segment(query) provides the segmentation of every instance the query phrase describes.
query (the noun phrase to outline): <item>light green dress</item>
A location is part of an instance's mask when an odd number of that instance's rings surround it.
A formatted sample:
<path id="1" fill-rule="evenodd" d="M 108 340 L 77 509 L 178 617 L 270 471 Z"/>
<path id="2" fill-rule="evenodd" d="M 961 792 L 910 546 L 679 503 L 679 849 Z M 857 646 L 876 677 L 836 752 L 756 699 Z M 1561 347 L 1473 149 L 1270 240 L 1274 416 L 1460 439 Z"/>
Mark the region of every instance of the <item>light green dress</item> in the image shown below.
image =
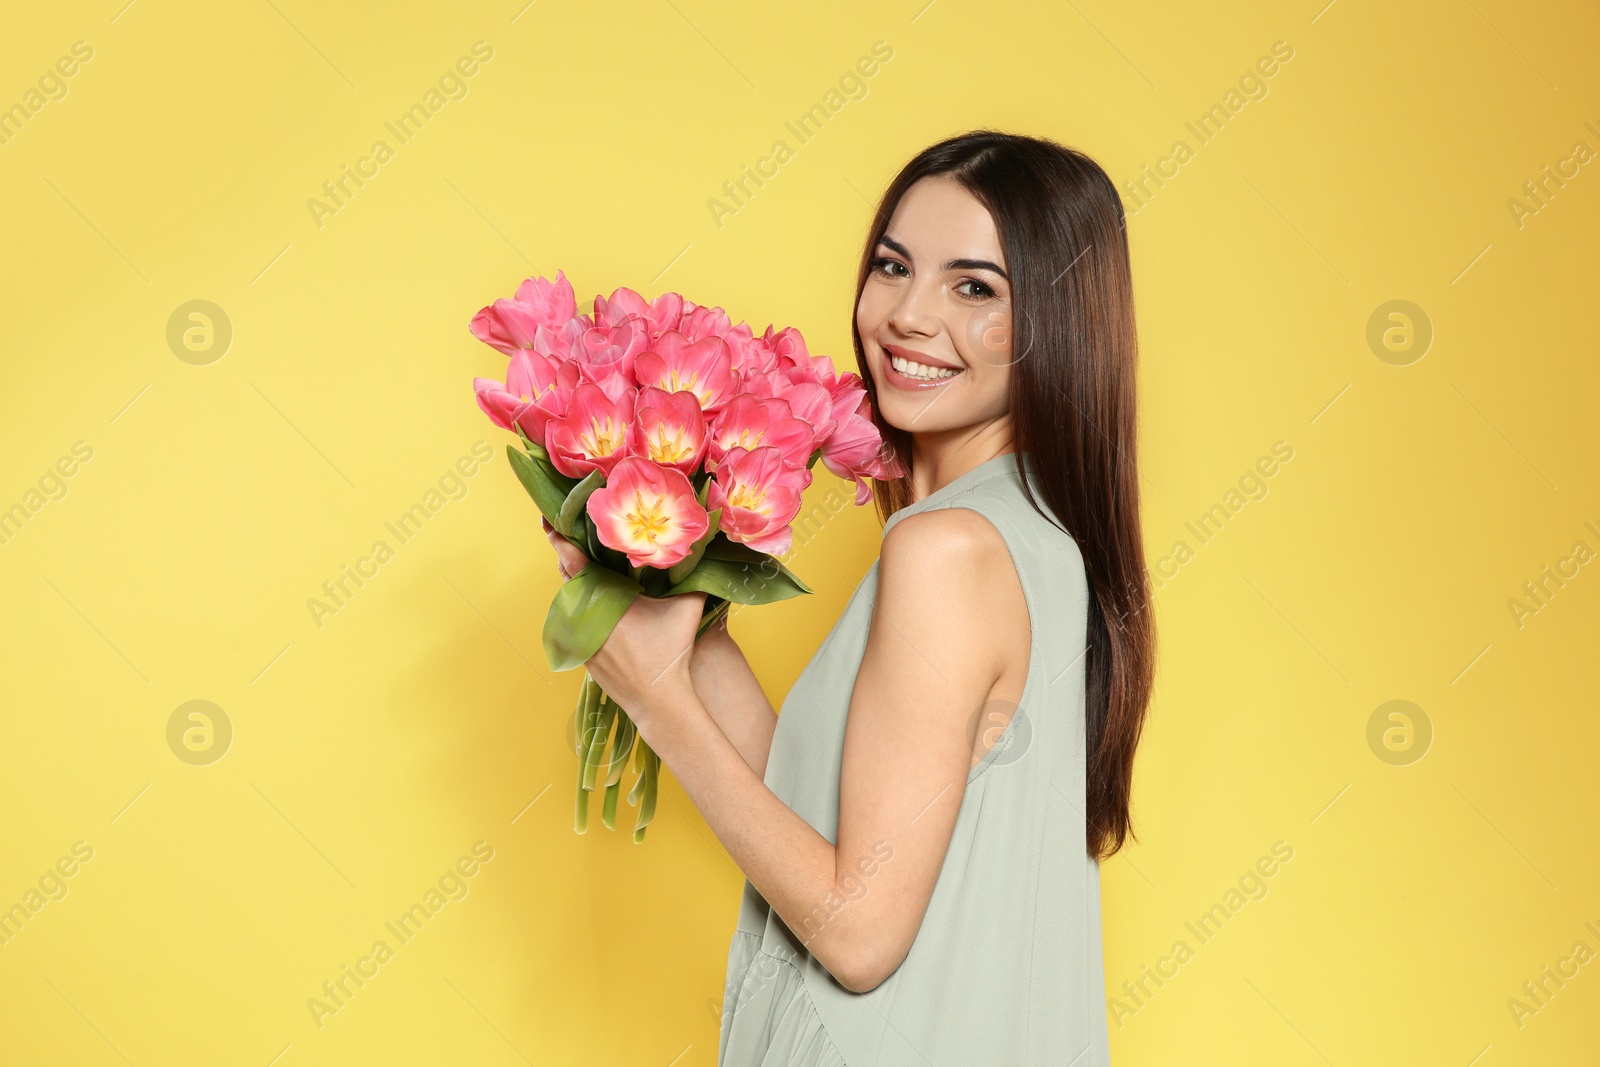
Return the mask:
<path id="1" fill-rule="evenodd" d="M 1023 493 L 1015 454 L 1002 454 L 891 516 L 883 532 L 908 515 L 940 507 L 967 507 L 987 517 L 1005 539 L 1021 582 L 1031 621 L 1031 656 L 1022 698 L 1000 737 L 971 771 L 954 831 L 925 916 L 904 962 L 885 982 L 866 994 L 852 993 L 834 980 L 746 879 L 737 926 L 730 944 L 719 1048 L 718 1067 L 945 1067 L 1048 1065 L 1052 1067 L 1101 1067 L 1109 1063 L 1102 955 L 1099 865 L 1086 854 L 1085 686 L 1087 583 L 1082 559 L 1074 539 L 1036 512 Z M 836 842 L 843 741 L 852 688 L 865 650 L 877 583 L 876 561 L 781 706 L 764 779 L 769 788 L 830 842 Z"/>

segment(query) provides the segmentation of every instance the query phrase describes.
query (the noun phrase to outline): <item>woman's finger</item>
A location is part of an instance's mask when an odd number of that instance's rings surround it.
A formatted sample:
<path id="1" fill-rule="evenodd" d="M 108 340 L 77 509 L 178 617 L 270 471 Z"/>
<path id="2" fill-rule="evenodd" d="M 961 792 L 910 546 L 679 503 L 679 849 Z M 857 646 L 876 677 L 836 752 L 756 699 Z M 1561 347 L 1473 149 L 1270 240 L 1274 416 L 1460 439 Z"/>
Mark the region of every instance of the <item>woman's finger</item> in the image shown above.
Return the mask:
<path id="1" fill-rule="evenodd" d="M 556 551 L 558 559 L 558 568 L 564 580 L 568 580 L 583 570 L 590 562 L 586 554 L 569 540 L 554 530 L 546 518 L 543 523 L 547 536 Z"/>

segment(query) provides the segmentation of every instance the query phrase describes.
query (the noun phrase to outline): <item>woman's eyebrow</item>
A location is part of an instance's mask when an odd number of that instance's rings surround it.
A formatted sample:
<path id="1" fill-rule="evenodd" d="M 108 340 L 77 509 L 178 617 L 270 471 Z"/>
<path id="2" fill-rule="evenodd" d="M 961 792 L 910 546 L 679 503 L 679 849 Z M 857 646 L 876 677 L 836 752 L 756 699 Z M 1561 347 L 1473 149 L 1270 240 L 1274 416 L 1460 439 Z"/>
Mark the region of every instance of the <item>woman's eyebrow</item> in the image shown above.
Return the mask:
<path id="1" fill-rule="evenodd" d="M 985 270 L 990 271 L 1009 281 L 1009 277 L 1003 268 L 991 261 L 980 259 L 960 258 L 947 261 L 943 266 L 942 270 Z M 879 238 L 881 243 L 908 260 L 914 258 L 908 250 L 896 240 L 886 235 Z"/>

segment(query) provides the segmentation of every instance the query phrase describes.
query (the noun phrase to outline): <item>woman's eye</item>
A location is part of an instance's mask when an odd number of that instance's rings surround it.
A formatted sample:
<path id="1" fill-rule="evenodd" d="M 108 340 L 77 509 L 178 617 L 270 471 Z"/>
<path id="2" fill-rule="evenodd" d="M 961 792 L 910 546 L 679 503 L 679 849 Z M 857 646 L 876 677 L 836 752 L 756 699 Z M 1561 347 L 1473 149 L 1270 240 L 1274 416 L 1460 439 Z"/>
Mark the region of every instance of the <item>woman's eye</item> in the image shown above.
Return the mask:
<path id="1" fill-rule="evenodd" d="M 878 257 L 872 260 L 872 267 L 879 272 L 893 276 L 898 277 L 891 268 L 903 268 L 904 265 L 895 260 L 892 260 L 885 257 Z"/>
<path id="2" fill-rule="evenodd" d="M 961 286 L 975 286 L 980 292 L 962 294 L 977 299 L 986 299 L 990 296 L 994 295 L 994 291 L 983 283 L 978 281 L 969 279 L 958 284 L 958 291 Z"/>

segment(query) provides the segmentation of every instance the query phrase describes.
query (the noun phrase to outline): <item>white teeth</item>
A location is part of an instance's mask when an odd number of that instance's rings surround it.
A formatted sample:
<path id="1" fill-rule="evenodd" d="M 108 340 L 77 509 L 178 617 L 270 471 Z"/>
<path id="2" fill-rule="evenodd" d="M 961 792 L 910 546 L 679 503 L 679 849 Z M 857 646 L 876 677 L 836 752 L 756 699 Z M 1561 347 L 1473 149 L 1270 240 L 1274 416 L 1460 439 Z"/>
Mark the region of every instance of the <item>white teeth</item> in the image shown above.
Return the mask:
<path id="1" fill-rule="evenodd" d="M 955 369 L 935 367 L 913 362 L 899 356 L 891 355 L 890 360 L 892 365 L 897 371 L 906 376 L 923 380 L 938 380 L 951 377 L 961 372 Z"/>

